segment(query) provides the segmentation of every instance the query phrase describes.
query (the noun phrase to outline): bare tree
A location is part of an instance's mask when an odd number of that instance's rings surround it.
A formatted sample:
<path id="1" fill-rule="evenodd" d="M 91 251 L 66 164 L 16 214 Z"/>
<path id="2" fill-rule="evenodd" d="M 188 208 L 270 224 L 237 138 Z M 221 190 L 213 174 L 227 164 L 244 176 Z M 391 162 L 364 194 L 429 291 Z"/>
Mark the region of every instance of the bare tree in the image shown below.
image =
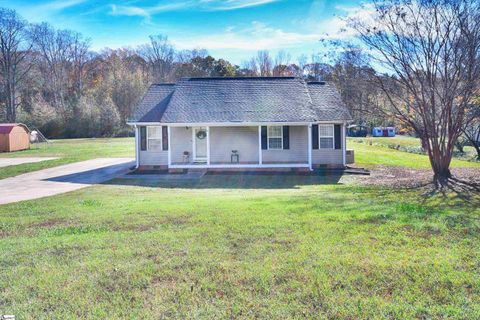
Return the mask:
<path id="1" fill-rule="evenodd" d="M 16 111 L 18 104 L 17 98 L 18 86 L 26 76 L 31 66 L 31 56 L 29 57 L 31 45 L 28 40 L 27 31 L 27 22 L 22 19 L 14 10 L 0 8 L 0 72 L 4 98 L 6 109 L 5 116 L 7 122 L 16 122 Z"/>
<path id="2" fill-rule="evenodd" d="M 265 51 L 258 51 L 257 54 L 256 58 L 256 62 L 258 66 L 259 73 L 261 77 L 267 77 L 272 75 L 273 63 L 268 51 L 264 50 Z"/>
<path id="3" fill-rule="evenodd" d="M 141 46 L 139 53 L 148 63 L 151 69 L 152 74 L 154 82 L 164 82 L 168 81 L 173 69 L 174 65 L 175 51 L 173 47 L 168 40 L 167 36 L 159 35 L 154 36 L 150 36 L 150 43 L 145 45 Z"/>
<path id="4" fill-rule="evenodd" d="M 291 55 L 285 51 L 281 49 L 277 54 L 275 58 L 275 65 L 272 72 L 274 77 L 275 76 L 284 76 L 288 75 L 289 71 L 289 66 L 291 59 Z"/>
<path id="5" fill-rule="evenodd" d="M 31 35 L 33 43 L 33 48 L 39 56 L 39 62 L 36 64 L 42 76 L 43 81 L 44 93 L 47 99 L 60 113 L 65 120 L 71 110 L 68 103 L 79 98 L 82 86 L 83 70 L 88 58 L 89 41 L 83 39 L 79 33 L 69 30 L 56 30 L 47 23 L 33 25 Z"/>
<path id="6" fill-rule="evenodd" d="M 252 59 L 243 62 L 242 65 L 243 75 L 249 77 L 253 77 L 258 76 L 260 75 L 259 70 L 256 59 L 254 58 L 250 58 Z"/>
<path id="7" fill-rule="evenodd" d="M 476 0 L 433 0 L 429 1 L 417 0 L 388 0 L 374 3 L 376 15 L 371 19 L 351 20 L 351 25 L 359 34 L 359 38 L 372 52 L 372 57 L 378 65 L 388 71 L 393 77 L 376 77 L 375 81 L 387 96 L 390 104 L 389 109 L 378 110 L 407 124 L 417 132 L 426 148 L 434 174 L 434 180 L 437 185 L 444 185 L 451 176 L 450 165 L 455 142 L 461 133 L 465 118 L 465 112 L 470 108 L 472 98 L 478 88 L 478 81 L 480 74 L 480 3 Z M 394 86 L 388 84 L 385 79 L 395 82 Z"/>

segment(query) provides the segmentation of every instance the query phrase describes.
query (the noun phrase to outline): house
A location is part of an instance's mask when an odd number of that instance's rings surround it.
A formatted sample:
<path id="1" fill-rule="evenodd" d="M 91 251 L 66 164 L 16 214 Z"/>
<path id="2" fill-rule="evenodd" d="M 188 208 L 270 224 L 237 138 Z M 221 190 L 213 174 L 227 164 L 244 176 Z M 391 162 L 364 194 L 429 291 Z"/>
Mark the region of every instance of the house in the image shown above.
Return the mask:
<path id="1" fill-rule="evenodd" d="M 311 170 L 320 167 L 344 167 L 346 162 L 346 126 L 351 117 L 333 84 L 322 82 L 307 82 L 300 78 L 292 77 L 264 77 L 260 78 L 183 78 L 175 84 L 155 84 L 150 87 L 135 111 L 132 119 L 128 123 L 135 127 L 137 167 L 161 169 L 189 169 L 196 168 L 217 169 L 302 168 Z"/>
<path id="2" fill-rule="evenodd" d="M 6 123 L 4 124 L 0 124 L 0 152 L 10 152 L 28 149 L 30 148 L 29 134 L 29 130 L 27 126 L 23 124 L 19 123 Z"/>

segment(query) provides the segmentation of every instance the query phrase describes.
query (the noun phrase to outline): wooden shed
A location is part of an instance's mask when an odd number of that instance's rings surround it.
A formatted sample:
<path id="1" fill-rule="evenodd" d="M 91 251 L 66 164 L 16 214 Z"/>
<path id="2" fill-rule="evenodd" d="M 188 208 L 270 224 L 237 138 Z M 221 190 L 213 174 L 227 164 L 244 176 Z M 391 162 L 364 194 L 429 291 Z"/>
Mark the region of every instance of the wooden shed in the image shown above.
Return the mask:
<path id="1" fill-rule="evenodd" d="M 22 150 L 29 149 L 30 145 L 29 129 L 26 125 L 18 123 L 8 123 L 4 124 L 0 124 L 0 152 L 9 152 Z"/>

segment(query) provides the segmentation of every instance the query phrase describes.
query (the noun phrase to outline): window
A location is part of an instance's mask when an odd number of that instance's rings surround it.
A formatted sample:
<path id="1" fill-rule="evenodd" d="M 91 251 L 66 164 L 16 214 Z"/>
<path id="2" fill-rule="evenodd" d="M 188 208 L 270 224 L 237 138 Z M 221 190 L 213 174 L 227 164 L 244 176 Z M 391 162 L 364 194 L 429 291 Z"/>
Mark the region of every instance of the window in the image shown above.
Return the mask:
<path id="1" fill-rule="evenodd" d="M 333 149 L 334 147 L 334 126 L 332 125 L 320 125 L 318 126 L 319 134 L 319 148 L 322 149 Z"/>
<path id="2" fill-rule="evenodd" d="M 147 127 L 147 150 L 152 151 L 161 151 L 162 149 L 162 127 L 158 126 L 152 127 L 154 126 L 151 126 Z"/>
<path id="3" fill-rule="evenodd" d="M 279 150 L 283 149 L 283 127 L 281 126 L 269 126 L 268 129 L 268 149 L 271 150 Z"/>

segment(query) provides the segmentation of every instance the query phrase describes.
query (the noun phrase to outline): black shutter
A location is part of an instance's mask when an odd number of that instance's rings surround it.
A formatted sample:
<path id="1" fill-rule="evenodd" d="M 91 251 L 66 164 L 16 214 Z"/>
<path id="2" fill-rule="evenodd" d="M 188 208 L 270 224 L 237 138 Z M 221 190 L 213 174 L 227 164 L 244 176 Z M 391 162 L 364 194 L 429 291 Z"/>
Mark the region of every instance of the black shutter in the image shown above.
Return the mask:
<path id="1" fill-rule="evenodd" d="M 289 148 L 289 126 L 283 126 L 283 149 L 288 150 Z"/>
<path id="2" fill-rule="evenodd" d="M 267 143 L 268 145 L 267 136 L 267 128 L 266 126 L 262 126 L 261 129 L 261 146 L 262 150 L 267 150 Z"/>
<path id="3" fill-rule="evenodd" d="M 168 149 L 168 138 L 169 140 L 168 133 L 168 127 L 164 126 L 162 126 L 162 149 L 163 151 L 167 151 Z"/>
<path id="4" fill-rule="evenodd" d="M 319 149 L 319 140 L 318 125 L 312 125 L 312 149 Z"/>
<path id="5" fill-rule="evenodd" d="M 141 126 L 140 129 L 140 150 L 145 151 L 147 150 L 147 141 L 146 136 L 147 136 L 146 132 L 146 128 L 145 126 Z"/>
<path id="6" fill-rule="evenodd" d="M 341 125 L 336 125 L 338 124 L 334 125 L 334 133 L 335 145 L 335 149 L 340 149 L 342 148 L 342 144 L 341 139 L 342 141 L 341 129 Z"/>

